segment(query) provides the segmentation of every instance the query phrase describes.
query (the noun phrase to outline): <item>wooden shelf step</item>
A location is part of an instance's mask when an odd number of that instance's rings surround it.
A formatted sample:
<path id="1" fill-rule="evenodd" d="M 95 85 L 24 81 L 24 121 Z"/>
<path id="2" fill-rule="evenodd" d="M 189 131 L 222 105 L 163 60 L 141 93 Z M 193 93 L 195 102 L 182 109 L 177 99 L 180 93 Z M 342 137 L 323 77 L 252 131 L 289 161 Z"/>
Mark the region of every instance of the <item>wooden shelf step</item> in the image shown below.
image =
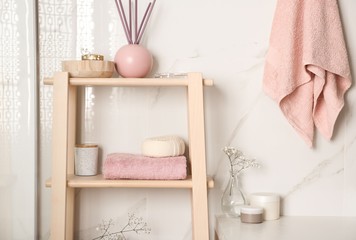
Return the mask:
<path id="1" fill-rule="evenodd" d="M 104 179 L 102 175 L 101 174 L 94 176 L 85 176 L 67 175 L 67 186 L 74 188 L 192 188 L 193 184 L 191 176 L 188 176 L 187 179 L 181 180 L 108 180 Z M 214 188 L 214 181 L 211 177 L 207 177 L 207 184 L 208 188 Z M 46 187 L 51 187 L 52 183 L 50 179 L 45 182 Z"/>
<path id="2" fill-rule="evenodd" d="M 145 86 L 160 87 L 188 86 L 189 78 L 70 78 L 68 82 L 72 85 L 81 86 L 109 86 L 136 87 L 141 86 L 141 87 Z M 213 80 L 209 79 L 203 79 L 203 84 L 206 86 L 213 86 Z M 54 80 L 53 78 L 44 78 L 44 85 L 52 85 Z"/>

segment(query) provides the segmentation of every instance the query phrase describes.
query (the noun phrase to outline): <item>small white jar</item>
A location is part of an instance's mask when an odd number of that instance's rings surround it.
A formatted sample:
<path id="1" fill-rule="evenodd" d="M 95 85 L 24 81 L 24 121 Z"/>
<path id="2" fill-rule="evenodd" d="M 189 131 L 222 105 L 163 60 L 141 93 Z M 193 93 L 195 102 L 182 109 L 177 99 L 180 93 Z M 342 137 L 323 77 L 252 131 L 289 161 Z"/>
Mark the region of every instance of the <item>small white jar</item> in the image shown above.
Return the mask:
<path id="1" fill-rule="evenodd" d="M 256 207 L 262 207 L 264 210 L 263 215 L 263 219 L 266 220 L 274 220 L 279 219 L 280 215 L 280 198 L 278 194 L 272 193 L 254 193 L 250 195 L 250 205 Z"/>
<path id="2" fill-rule="evenodd" d="M 241 222 L 246 223 L 253 223 L 251 224 L 262 223 L 263 221 L 263 208 L 259 207 L 257 207 L 245 206 L 240 209 L 240 216 Z"/>

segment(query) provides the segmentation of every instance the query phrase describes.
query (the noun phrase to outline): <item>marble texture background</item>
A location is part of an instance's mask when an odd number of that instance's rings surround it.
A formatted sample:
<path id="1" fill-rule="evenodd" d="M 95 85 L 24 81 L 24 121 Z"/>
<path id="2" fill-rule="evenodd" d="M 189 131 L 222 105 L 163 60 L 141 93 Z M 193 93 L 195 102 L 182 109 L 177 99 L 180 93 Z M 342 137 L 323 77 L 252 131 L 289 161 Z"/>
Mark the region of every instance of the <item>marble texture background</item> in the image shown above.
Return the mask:
<path id="1" fill-rule="evenodd" d="M 309 148 L 288 123 L 277 106 L 262 90 L 262 75 L 276 0 L 254 1 L 219 0 L 158 0 L 142 43 L 153 53 L 155 62 L 153 72 L 202 72 L 205 77 L 214 80 L 215 86 L 205 88 L 206 144 L 208 174 L 214 176 L 216 183 L 215 189 L 209 191 L 210 228 L 213 234 L 215 214 L 221 213 L 220 198 L 228 177 L 228 162 L 222 151 L 223 146 L 235 146 L 251 157 L 255 157 L 264 167 L 247 170 L 241 176 L 241 184 L 246 194 L 259 191 L 276 192 L 282 196 L 282 214 L 287 215 L 328 216 L 356 216 L 356 210 L 356 154 L 355 87 L 351 88 L 346 96 L 346 104 L 337 122 L 332 141 L 325 140 L 317 132 L 314 149 Z M 126 152 L 139 153 L 142 140 L 147 137 L 169 134 L 177 134 L 187 140 L 186 107 L 185 93 L 183 89 L 160 88 L 110 88 L 102 87 L 82 89 L 83 100 L 78 141 L 99 143 L 101 147 L 101 160 L 110 152 Z M 97 227 L 103 221 L 114 220 L 113 229 L 118 229 L 127 221 L 127 212 L 134 212 L 145 219 L 153 231 L 148 235 L 140 235 L 138 239 L 175 240 L 191 239 L 190 193 L 184 190 L 134 189 L 85 189 L 77 192 L 77 239 L 94 239 L 98 234 Z M 126 43 L 113 1 L 87 1 L 88 14 L 87 25 L 73 29 L 73 36 L 86 40 L 76 42 L 72 48 L 76 50 L 88 46 L 96 52 L 104 54 L 106 59 L 112 59 L 117 49 Z M 339 0 L 340 8 L 353 76 L 356 76 L 356 32 L 352 25 L 356 20 L 356 2 L 352 0 Z M 47 240 L 49 229 L 49 189 L 41 189 L 41 238 Z M 42 179 L 50 175 L 50 141 L 42 141 Z M 50 132 L 50 126 L 42 128 L 42 132 Z M 79 10 L 79 1 L 71 6 Z"/>

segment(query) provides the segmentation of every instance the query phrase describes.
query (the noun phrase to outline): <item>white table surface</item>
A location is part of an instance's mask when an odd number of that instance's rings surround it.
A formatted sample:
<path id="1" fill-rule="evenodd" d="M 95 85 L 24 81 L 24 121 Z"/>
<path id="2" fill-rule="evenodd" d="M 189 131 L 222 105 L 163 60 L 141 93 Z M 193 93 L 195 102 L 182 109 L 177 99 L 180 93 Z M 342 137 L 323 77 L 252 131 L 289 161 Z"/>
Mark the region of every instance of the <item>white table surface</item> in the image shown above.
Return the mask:
<path id="1" fill-rule="evenodd" d="M 224 216 L 216 216 L 216 234 L 219 240 L 356 240 L 356 217 L 304 217 L 300 216 L 286 217 L 287 216 L 282 217 L 278 220 L 268 221 L 258 224 L 253 224 L 241 223 L 240 218 L 231 218 Z"/>

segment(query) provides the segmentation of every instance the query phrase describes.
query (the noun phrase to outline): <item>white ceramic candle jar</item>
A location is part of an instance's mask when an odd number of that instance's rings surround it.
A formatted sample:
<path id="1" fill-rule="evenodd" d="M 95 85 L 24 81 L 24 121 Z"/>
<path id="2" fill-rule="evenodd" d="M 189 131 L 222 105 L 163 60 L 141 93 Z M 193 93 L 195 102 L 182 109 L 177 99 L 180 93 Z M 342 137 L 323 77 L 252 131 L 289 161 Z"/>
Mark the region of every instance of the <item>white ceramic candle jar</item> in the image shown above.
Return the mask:
<path id="1" fill-rule="evenodd" d="M 75 175 L 84 176 L 92 176 L 97 174 L 98 164 L 98 145 L 92 144 L 79 144 L 75 146 Z"/>
<path id="2" fill-rule="evenodd" d="M 280 199 L 279 195 L 272 193 L 254 193 L 250 195 L 250 205 L 256 207 L 260 207 L 264 209 L 263 216 L 264 220 L 274 220 L 279 218 L 280 216 Z"/>

